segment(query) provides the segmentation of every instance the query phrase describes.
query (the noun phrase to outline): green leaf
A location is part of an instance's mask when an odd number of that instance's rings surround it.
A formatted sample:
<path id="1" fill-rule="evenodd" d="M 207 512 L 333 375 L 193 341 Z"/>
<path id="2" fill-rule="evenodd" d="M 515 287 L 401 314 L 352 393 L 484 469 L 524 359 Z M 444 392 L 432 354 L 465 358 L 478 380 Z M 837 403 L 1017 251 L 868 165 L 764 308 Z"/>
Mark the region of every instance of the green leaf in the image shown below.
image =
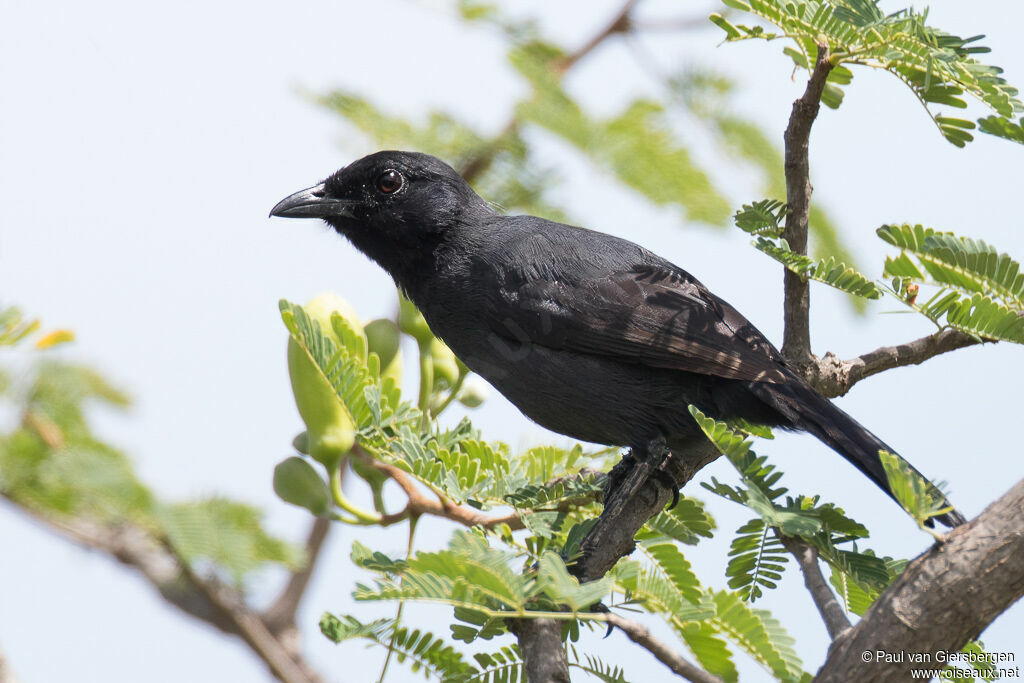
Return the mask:
<path id="1" fill-rule="evenodd" d="M 554 603 L 568 607 L 574 613 L 587 610 L 600 601 L 610 592 L 614 583 L 614 578 L 609 576 L 581 585 L 577 579 L 570 575 L 562 558 L 556 553 L 549 551 L 540 558 L 537 579 L 540 588 Z"/>
<path id="2" fill-rule="evenodd" d="M 1002 300 L 1005 305 L 1018 309 L 1024 308 L 1024 275 L 1018 262 L 983 241 L 959 237 L 951 233 L 938 231 L 918 225 L 905 225 L 900 226 L 884 225 L 876 232 L 883 240 L 900 248 L 902 259 L 909 251 L 919 260 L 926 271 L 936 282 L 970 294 L 981 294 Z M 896 265 L 896 270 L 891 271 L 887 260 L 886 274 L 924 280 L 924 275 L 918 270 L 916 275 L 905 266 Z"/>
<path id="3" fill-rule="evenodd" d="M 789 212 L 789 207 L 783 201 L 766 199 L 743 205 L 734 216 L 736 226 L 748 233 L 776 238 L 780 237 L 784 228 L 783 220 Z"/>
<path id="4" fill-rule="evenodd" d="M 169 541 L 182 558 L 191 563 L 206 560 L 225 570 L 236 584 L 242 584 L 247 574 L 268 564 L 282 564 L 292 569 L 301 564 L 301 552 L 296 548 L 268 534 L 262 527 L 260 511 L 246 505 L 220 498 L 213 498 L 203 501 L 171 504 L 160 507 L 157 513 Z"/>
<path id="5" fill-rule="evenodd" d="M 438 111 L 429 111 L 424 120 L 414 123 L 385 111 L 363 98 L 350 92 L 335 91 L 315 98 L 316 102 L 345 118 L 349 123 L 368 137 L 375 149 L 414 149 L 445 159 L 463 174 L 468 174 L 476 192 L 507 211 L 527 213 L 564 221 L 566 217 L 562 209 L 550 201 L 549 193 L 558 186 L 554 171 L 534 155 L 517 129 L 511 129 L 493 138 L 482 134 L 449 113 Z"/>
<path id="6" fill-rule="evenodd" d="M 331 316 L 332 329 L 330 334 L 300 306 L 281 300 L 280 305 L 281 315 L 294 343 L 305 352 L 340 400 L 358 428 L 362 430 L 386 425 L 389 420 L 403 413 L 409 419 L 409 409 L 400 407 L 400 391 L 391 379 L 382 380 L 379 375 L 379 363 L 374 369 L 368 362 L 365 336 L 356 333 L 342 316 Z"/>
<path id="7" fill-rule="evenodd" d="M 838 107 L 842 93 L 836 86 L 849 82 L 851 74 L 844 64 L 857 64 L 888 71 L 909 87 L 947 140 L 961 147 L 974 138 L 967 130 L 974 127 L 972 122 L 946 117 L 934 111 L 937 105 L 960 109 L 966 106 L 965 95 L 980 101 L 1005 120 L 1022 108 L 1017 91 L 1002 78 L 1000 68 L 978 62 L 973 56 L 988 50 L 973 44 L 981 37 L 962 38 L 926 25 L 927 13 L 908 9 L 888 14 L 883 13 L 875 0 L 862 0 L 833 3 L 822 0 L 758 0 L 750 3 L 737 3 L 737 7 L 750 12 L 779 28 L 796 45 L 785 51 L 800 68 L 811 69 L 816 55 L 816 43 L 823 41 L 829 45 L 834 74 L 826 85 L 822 100 L 827 106 Z M 774 39 L 778 34 L 747 29 L 741 25 L 735 25 L 729 39 L 756 38 Z M 990 123 L 988 132 L 1003 130 L 1003 125 Z"/>
<path id="8" fill-rule="evenodd" d="M 713 623 L 756 660 L 770 670 L 776 678 L 782 681 L 800 681 L 804 675 L 802 664 L 793 647 L 795 642 L 785 631 L 780 624 L 765 611 L 752 609 L 735 593 L 720 591 L 711 595 L 717 613 Z"/>
<path id="9" fill-rule="evenodd" d="M 380 619 L 367 623 L 362 623 L 355 617 L 346 615 L 336 616 L 326 612 L 320 619 L 321 632 L 336 644 L 352 639 L 368 640 L 375 645 L 393 650 L 399 663 L 404 663 L 408 660 L 411 671 L 415 673 L 422 670 L 426 678 L 435 678 L 447 681 L 470 681 L 479 671 L 466 661 L 460 653 L 442 639 L 426 631 L 412 630 L 398 626 L 392 619 Z"/>
<path id="10" fill-rule="evenodd" d="M 517 106 L 517 116 L 557 135 L 574 146 L 597 164 L 607 169 L 621 182 L 656 204 L 684 209 L 687 219 L 723 226 L 729 215 L 728 201 L 714 188 L 707 174 L 696 165 L 687 149 L 676 140 L 663 107 L 655 101 L 644 99 L 633 100 L 618 115 L 603 120 L 589 115 L 562 89 L 557 64 L 558 54 L 545 45 L 533 43 L 517 48 L 510 56 L 513 65 L 533 86 L 533 97 Z"/>
<path id="11" fill-rule="evenodd" d="M 643 548 L 645 552 L 671 583 L 678 595 L 687 601 L 696 605 L 701 602 L 702 590 L 699 580 L 693 572 L 690 564 L 674 543 L 666 542 L 644 543 Z"/>
<path id="12" fill-rule="evenodd" d="M 458 607 L 481 608 L 485 610 L 501 610 L 524 611 L 528 600 L 535 596 L 537 588 L 528 578 L 513 571 L 510 565 L 514 558 L 510 552 L 489 547 L 483 538 L 470 532 L 458 531 L 453 538 L 448 550 L 416 553 L 401 571 L 401 581 L 391 575 L 379 577 L 373 587 L 359 584 L 353 596 L 358 600 L 415 600 L 442 603 Z"/>
<path id="13" fill-rule="evenodd" d="M 749 490 L 755 490 L 759 493 L 758 504 L 763 500 L 772 501 L 785 493 L 787 488 L 772 488 L 782 476 L 780 472 L 776 472 L 774 466 L 768 465 L 764 457 L 760 457 L 751 451 L 750 442 L 743 436 L 737 433 L 726 423 L 704 415 L 699 409 L 691 405 L 689 411 L 707 437 L 740 473 Z M 705 488 L 741 504 L 747 504 L 747 496 L 744 491 L 720 484 L 713 478 L 714 485 L 703 484 Z"/>
<path id="14" fill-rule="evenodd" d="M 889 487 L 897 501 L 918 523 L 924 529 L 927 519 L 949 512 L 952 508 L 946 501 L 939 485 L 927 481 L 918 473 L 900 456 L 880 450 L 879 455 L 887 476 Z"/>
<path id="15" fill-rule="evenodd" d="M 964 238 L 916 225 L 884 225 L 876 233 L 884 240 L 902 249 L 899 258 L 886 258 L 885 275 L 895 278 L 891 294 L 941 327 L 948 326 L 977 338 L 1024 343 L 1024 275 L 1018 262 L 983 241 Z M 922 304 L 917 302 L 917 291 L 907 287 L 910 280 L 941 287 L 934 295 Z M 921 265 L 914 263 L 911 254 Z"/>
<path id="16" fill-rule="evenodd" d="M 612 665 L 606 663 L 598 657 L 586 653 L 581 659 L 573 646 L 571 650 L 573 657 L 569 664 L 569 668 L 577 668 L 606 683 L 628 683 L 622 668 L 618 666 Z"/>
<path id="17" fill-rule="evenodd" d="M 473 655 L 479 667 L 479 672 L 467 678 L 458 679 L 458 683 L 515 683 L 519 681 L 526 683 L 525 667 L 518 646 L 512 645 L 503 647 L 497 651 L 489 653 L 477 653 Z"/>
<path id="18" fill-rule="evenodd" d="M 740 527 L 731 545 L 726 573 L 729 578 L 728 586 L 736 590 L 742 599 L 753 602 L 764 593 L 762 588 L 772 589 L 776 587 L 789 560 L 788 553 L 778 538 L 765 523 L 764 519 L 754 519 Z"/>
<path id="19" fill-rule="evenodd" d="M 505 496 L 505 502 L 521 510 L 553 507 L 565 502 L 586 503 L 601 500 L 607 477 L 592 473 L 559 479 L 548 484 L 529 484 L 521 487 Z"/>
<path id="20" fill-rule="evenodd" d="M 645 527 L 646 531 L 638 538 L 642 538 L 644 533 L 663 535 L 676 541 L 690 545 L 696 545 L 701 538 L 712 538 L 715 521 L 705 509 L 703 503 L 695 499 L 684 496 L 680 496 L 679 502 L 672 508 L 662 511 L 646 522 Z"/>
<path id="21" fill-rule="evenodd" d="M 717 26 L 725 31 L 727 36 L 726 39 L 729 40 L 738 39 L 742 37 L 741 32 L 727 20 L 719 14 L 713 13 L 709 16 L 709 20 Z"/>
<path id="22" fill-rule="evenodd" d="M 0 308 L 0 346 L 13 346 L 39 329 L 39 320 L 26 320 L 21 311 L 15 307 Z"/>
<path id="23" fill-rule="evenodd" d="M 877 299 L 881 297 L 881 290 L 875 283 L 845 264 L 836 261 L 834 257 L 818 260 L 791 251 L 785 239 L 771 240 L 765 237 L 760 237 L 752 244 L 759 250 L 767 254 L 784 265 L 787 269 L 803 277 L 823 283 L 852 295 L 870 299 Z"/>
<path id="24" fill-rule="evenodd" d="M 822 555 L 823 559 L 827 559 L 832 569 L 830 581 L 850 612 L 862 616 L 875 600 L 906 567 L 908 561 L 877 557 L 870 552 L 862 553 L 851 551 L 842 551 L 840 558 L 831 558 L 827 552 Z"/>
<path id="25" fill-rule="evenodd" d="M 1021 118 L 1019 123 L 1015 122 L 1011 119 L 997 116 L 990 116 L 978 120 L 978 126 L 981 131 L 995 136 L 1004 138 L 1024 145 L 1024 117 Z"/>

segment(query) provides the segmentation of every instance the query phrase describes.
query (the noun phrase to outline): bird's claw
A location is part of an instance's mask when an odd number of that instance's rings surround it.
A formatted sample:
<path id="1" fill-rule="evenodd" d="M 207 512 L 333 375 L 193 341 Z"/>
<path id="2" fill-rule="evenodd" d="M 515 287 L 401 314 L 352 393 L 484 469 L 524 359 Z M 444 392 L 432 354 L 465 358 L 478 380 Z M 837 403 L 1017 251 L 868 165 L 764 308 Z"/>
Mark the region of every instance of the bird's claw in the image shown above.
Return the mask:
<path id="1" fill-rule="evenodd" d="M 589 611 L 593 613 L 604 614 L 610 614 L 610 609 L 602 602 L 598 602 L 590 607 Z M 607 622 L 607 630 L 603 638 L 609 637 L 612 633 L 615 627 L 613 623 Z"/>
<path id="2" fill-rule="evenodd" d="M 668 473 L 661 469 L 657 469 L 652 474 L 655 481 L 659 484 L 664 487 L 672 493 L 672 500 L 665 510 L 671 510 L 679 503 L 680 497 L 679 487 L 674 479 Z"/>

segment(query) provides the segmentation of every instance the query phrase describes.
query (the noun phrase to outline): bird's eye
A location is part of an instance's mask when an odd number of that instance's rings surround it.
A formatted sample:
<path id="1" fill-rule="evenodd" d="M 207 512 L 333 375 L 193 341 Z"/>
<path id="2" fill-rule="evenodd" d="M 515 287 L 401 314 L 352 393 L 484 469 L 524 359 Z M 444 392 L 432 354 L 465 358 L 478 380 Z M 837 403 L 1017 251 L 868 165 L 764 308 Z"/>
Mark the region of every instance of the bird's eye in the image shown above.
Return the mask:
<path id="1" fill-rule="evenodd" d="M 383 172 L 377 179 L 377 189 L 384 194 L 392 194 L 401 188 L 404 182 L 404 178 L 400 173 L 392 169 Z"/>

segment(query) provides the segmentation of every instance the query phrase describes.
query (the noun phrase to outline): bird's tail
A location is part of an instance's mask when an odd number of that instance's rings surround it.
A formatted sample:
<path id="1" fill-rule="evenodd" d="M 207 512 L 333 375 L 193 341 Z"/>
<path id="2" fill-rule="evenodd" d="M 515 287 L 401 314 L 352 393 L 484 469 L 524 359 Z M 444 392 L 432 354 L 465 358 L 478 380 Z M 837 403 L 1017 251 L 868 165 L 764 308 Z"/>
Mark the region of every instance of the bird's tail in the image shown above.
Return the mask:
<path id="1" fill-rule="evenodd" d="M 800 380 L 796 379 L 792 382 L 781 384 L 753 382 L 753 391 L 763 401 L 771 406 L 791 422 L 795 428 L 809 432 L 845 458 L 895 500 L 879 455 L 881 449 L 900 457 L 893 449 L 826 398 Z M 948 512 L 933 518 L 950 528 L 966 523 L 966 518 L 954 508 Z M 908 464 L 911 470 L 923 477 L 920 472 Z M 953 507 L 946 500 L 946 506 Z"/>

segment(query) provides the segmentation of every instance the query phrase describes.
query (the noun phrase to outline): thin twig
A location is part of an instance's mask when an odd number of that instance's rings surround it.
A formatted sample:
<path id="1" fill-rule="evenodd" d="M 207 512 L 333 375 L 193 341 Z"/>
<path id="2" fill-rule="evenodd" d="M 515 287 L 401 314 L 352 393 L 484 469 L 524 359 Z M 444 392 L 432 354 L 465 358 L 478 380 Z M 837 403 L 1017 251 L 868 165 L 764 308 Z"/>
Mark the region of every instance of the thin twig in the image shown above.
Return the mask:
<path id="1" fill-rule="evenodd" d="M 656 658 L 679 676 L 694 683 L 724 683 L 723 679 L 704 670 L 687 660 L 666 644 L 652 635 L 648 628 L 641 624 L 614 613 L 609 613 L 605 622 L 620 629 L 630 640 L 649 651 Z"/>
<path id="2" fill-rule="evenodd" d="M 901 345 L 881 347 L 852 359 L 844 361 L 830 353 L 804 368 L 804 378 L 826 397 L 843 396 L 859 381 L 893 368 L 919 364 L 941 354 L 981 343 L 976 339 L 951 328 Z"/>
<path id="3" fill-rule="evenodd" d="M 412 516 L 431 515 L 448 519 L 470 527 L 479 526 L 490 528 L 503 524 L 509 525 L 511 529 L 516 530 L 524 528 L 522 521 L 518 513 L 514 511 L 504 514 L 488 515 L 470 507 L 457 505 L 446 499 L 440 499 L 426 495 L 406 472 L 394 466 L 373 459 L 363 454 L 366 462 L 393 480 L 402 490 L 408 500 L 407 504 L 401 512 L 384 515 L 378 524 L 382 526 L 389 526 L 402 521 Z"/>
<path id="4" fill-rule="evenodd" d="M 554 68 L 558 75 L 563 75 L 591 53 L 611 36 L 631 31 L 630 13 L 639 0 L 627 0 L 610 23 L 575 51 L 557 61 Z M 466 181 L 471 183 L 489 169 L 502 145 L 503 140 L 518 134 L 519 120 L 514 114 L 497 135 L 481 147 L 479 152 L 461 164 L 457 170 Z"/>
<path id="5" fill-rule="evenodd" d="M 502 142 L 507 138 L 515 136 L 518 131 L 518 121 L 514 116 L 494 138 L 482 145 L 479 152 L 458 167 L 459 174 L 469 183 L 473 183 L 478 177 L 489 169 L 502 146 Z"/>
<path id="6" fill-rule="evenodd" d="M 405 471 L 395 466 L 376 460 L 357 447 L 353 450 L 353 454 L 394 481 L 407 497 L 407 503 L 400 512 L 383 515 L 377 524 L 385 527 L 404 521 L 413 516 L 429 515 L 448 519 L 468 527 L 479 526 L 490 529 L 505 524 L 513 531 L 525 528 L 522 518 L 522 511 L 513 510 L 507 513 L 493 514 L 489 515 L 468 506 L 461 506 L 454 503 L 448 498 L 438 495 L 432 497 L 424 492 Z M 565 499 L 551 509 L 564 511 L 589 499 Z M 594 471 L 584 469 L 573 477 L 593 476 Z"/>
<path id="7" fill-rule="evenodd" d="M 811 128 L 819 110 L 821 96 L 832 67 L 828 45 L 820 42 L 815 66 L 803 95 L 795 101 L 785 134 L 785 171 L 788 212 L 783 234 L 791 250 L 804 255 L 807 250 L 808 228 L 812 188 L 809 178 L 808 145 Z M 794 367 L 801 368 L 811 361 L 809 322 L 809 289 L 807 280 L 787 269 L 784 276 L 785 303 L 784 308 L 784 337 L 782 353 Z"/>
<path id="8" fill-rule="evenodd" d="M 563 74 L 605 42 L 610 37 L 614 35 L 628 32 L 631 28 L 631 21 L 630 14 L 639 0 L 627 0 L 615 16 L 604 29 L 598 32 L 582 46 L 572 53 L 560 59 L 556 65 L 557 71 Z"/>
<path id="9" fill-rule="evenodd" d="M 777 537 L 797 561 L 804 577 L 804 582 L 825 624 L 830 637 L 833 641 L 850 628 L 851 624 L 837 598 L 823 577 L 818 561 L 818 553 L 816 548 L 797 538 L 785 536 L 776 530 Z"/>
<path id="10" fill-rule="evenodd" d="M 387 653 L 380 675 L 378 679 L 378 683 L 384 683 L 388 669 L 394 653 L 396 640 L 398 636 L 406 601 L 401 598 L 398 602 Z M 417 526 L 419 520 L 419 516 L 411 516 L 409 520 L 409 527 L 406 554 L 406 561 L 411 560 L 413 554 L 415 534 Z M 400 586 L 404 586 L 405 579 L 404 574 L 400 580 Z"/>

